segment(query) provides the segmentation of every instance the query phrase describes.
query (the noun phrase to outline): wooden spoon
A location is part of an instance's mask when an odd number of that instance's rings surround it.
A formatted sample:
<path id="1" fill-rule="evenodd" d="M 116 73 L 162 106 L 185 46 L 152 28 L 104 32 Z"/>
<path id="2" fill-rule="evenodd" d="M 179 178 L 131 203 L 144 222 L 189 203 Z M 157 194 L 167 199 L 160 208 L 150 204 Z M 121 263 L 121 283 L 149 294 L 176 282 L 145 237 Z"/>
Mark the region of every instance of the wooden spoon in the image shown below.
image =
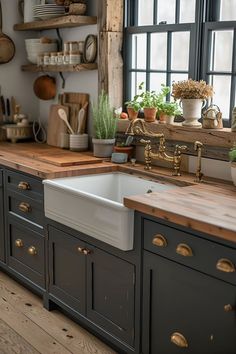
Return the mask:
<path id="1" fill-rule="evenodd" d="M 7 62 L 11 61 L 15 54 L 15 46 L 13 41 L 6 35 L 2 32 L 2 13 L 1 0 L 0 2 L 0 64 L 9 63 Z"/>
<path id="2" fill-rule="evenodd" d="M 67 115 L 64 109 L 60 108 L 58 111 L 58 114 L 60 118 L 64 121 L 68 128 L 71 133 L 71 134 L 75 134 L 68 121 Z"/>

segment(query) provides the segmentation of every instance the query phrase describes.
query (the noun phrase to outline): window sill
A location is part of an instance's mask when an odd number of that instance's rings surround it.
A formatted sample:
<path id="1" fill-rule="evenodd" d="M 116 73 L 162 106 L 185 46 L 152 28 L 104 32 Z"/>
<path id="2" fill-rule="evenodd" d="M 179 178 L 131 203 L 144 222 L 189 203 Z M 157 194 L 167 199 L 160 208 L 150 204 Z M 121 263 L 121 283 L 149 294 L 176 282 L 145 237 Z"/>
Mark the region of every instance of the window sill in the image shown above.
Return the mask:
<path id="1" fill-rule="evenodd" d="M 150 130 L 154 133 L 164 133 L 166 140 L 182 142 L 188 143 L 192 143 L 197 140 L 201 141 L 205 145 L 217 147 L 227 148 L 231 148 L 236 141 L 236 132 L 232 132 L 230 128 L 216 129 L 208 129 L 185 127 L 182 126 L 181 123 L 175 123 L 174 125 L 164 124 L 159 124 L 157 121 L 152 123 L 147 123 Z M 127 129 L 130 122 L 129 120 L 119 119 L 118 124 L 118 133 L 124 133 Z"/>

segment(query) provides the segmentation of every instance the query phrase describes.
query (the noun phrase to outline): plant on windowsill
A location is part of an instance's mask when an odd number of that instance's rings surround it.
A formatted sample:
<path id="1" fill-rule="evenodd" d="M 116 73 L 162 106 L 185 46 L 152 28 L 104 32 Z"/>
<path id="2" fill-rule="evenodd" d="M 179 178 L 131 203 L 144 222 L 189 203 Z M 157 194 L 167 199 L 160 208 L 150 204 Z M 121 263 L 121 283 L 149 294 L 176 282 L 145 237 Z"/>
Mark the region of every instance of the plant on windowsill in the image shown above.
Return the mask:
<path id="1" fill-rule="evenodd" d="M 202 127 L 201 123 L 197 120 L 201 118 L 201 110 L 205 105 L 207 99 L 213 96 L 213 86 L 209 85 L 203 80 L 197 81 L 190 79 L 182 81 L 180 81 L 172 84 L 172 95 L 175 100 L 180 100 L 182 105 L 183 111 L 183 117 L 185 120 L 183 123 L 184 126 L 200 128 Z"/>
<path id="2" fill-rule="evenodd" d="M 99 157 L 110 157 L 112 153 L 115 142 L 115 138 L 117 127 L 117 119 L 114 114 L 114 110 L 110 104 L 108 95 L 103 91 L 102 91 L 98 98 L 98 102 L 92 105 L 93 120 L 94 138 L 92 139 L 94 150 L 94 156 Z"/>
<path id="3" fill-rule="evenodd" d="M 231 174 L 234 185 L 236 186 L 236 144 L 235 142 L 233 147 L 229 152 L 229 159 L 231 163 Z"/>
<path id="4" fill-rule="evenodd" d="M 141 109 L 140 98 L 140 94 L 139 96 L 138 94 L 134 96 L 133 100 L 132 100 L 125 102 L 125 104 L 127 107 L 128 119 L 131 120 L 136 119 L 138 116 L 139 110 Z"/>
<path id="5" fill-rule="evenodd" d="M 163 104 L 167 94 L 170 92 L 170 88 L 163 85 L 162 86 L 161 91 L 162 92 L 158 93 L 155 91 L 143 91 L 140 95 L 139 93 L 141 108 L 143 108 L 144 114 L 144 118 L 146 122 L 154 122 L 156 119 L 157 111 L 158 111 L 161 104 Z M 143 90 L 144 85 L 143 81 L 139 86 L 139 90 Z"/>
<path id="6" fill-rule="evenodd" d="M 159 123 L 163 123 L 172 124 L 174 123 L 174 119 L 176 115 L 181 115 L 182 113 L 182 111 L 178 103 L 176 102 L 169 102 L 167 101 L 160 104 L 158 111 L 159 119 Z"/>

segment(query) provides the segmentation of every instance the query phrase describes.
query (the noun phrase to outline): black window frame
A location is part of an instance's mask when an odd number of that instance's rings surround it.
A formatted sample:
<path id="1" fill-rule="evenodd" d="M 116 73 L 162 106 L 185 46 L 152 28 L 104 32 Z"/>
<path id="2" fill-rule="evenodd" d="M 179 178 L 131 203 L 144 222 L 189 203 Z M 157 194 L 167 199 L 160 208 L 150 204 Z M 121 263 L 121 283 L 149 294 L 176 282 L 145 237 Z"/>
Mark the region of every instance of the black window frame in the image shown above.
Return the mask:
<path id="1" fill-rule="evenodd" d="M 195 23 L 179 23 L 180 0 L 176 0 L 176 24 L 157 24 L 157 19 L 156 12 L 158 0 L 154 0 L 154 25 L 138 26 L 138 0 L 125 0 L 124 57 L 125 57 L 124 74 L 124 101 L 131 100 L 131 72 L 146 72 L 146 89 L 150 89 L 149 73 L 154 72 L 163 72 L 167 74 L 167 78 L 170 77 L 170 73 L 176 72 L 170 68 L 170 47 L 168 51 L 167 66 L 166 70 L 150 70 L 150 39 L 151 33 L 165 32 L 170 33 L 186 30 L 190 32 L 189 71 L 189 78 L 197 80 L 203 79 L 207 81 L 210 74 L 215 72 L 209 71 L 210 46 L 209 45 L 209 30 L 234 28 L 234 35 L 233 58 L 232 72 L 227 72 L 232 78 L 231 90 L 230 111 L 229 119 L 224 119 L 224 126 L 229 127 L 231 123 L 231 112 L 236 103 L 235 101 L 236 79 L 236 21 L 219 21 L 221 0 L 196 0 L 195 19 Z M 132 56 L 131 52 L 132 44 L 132 34 L 139 34 L 143 33 L 147 34 L 147 62 L 146 69 L 132 69 Z M 171 86 L 170 78 L 167 80 L 166 85 Z M 220 71 L 216 74 L 224 75 Z M 179 69 L 176 73 L 182 73 Z"/>

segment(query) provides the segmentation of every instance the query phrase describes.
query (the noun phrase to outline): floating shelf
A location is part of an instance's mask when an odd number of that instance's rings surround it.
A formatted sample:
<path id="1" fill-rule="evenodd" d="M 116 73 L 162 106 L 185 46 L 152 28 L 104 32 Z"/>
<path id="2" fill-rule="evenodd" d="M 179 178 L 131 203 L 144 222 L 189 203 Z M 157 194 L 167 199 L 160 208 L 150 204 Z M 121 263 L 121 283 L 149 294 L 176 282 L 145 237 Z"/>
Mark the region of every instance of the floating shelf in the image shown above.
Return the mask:
<path id="1" fill-rule="evenodd" d="M 62 16 L 55 18 L 47 20 L 36 21 L 17 24 L 16 23 L 13 27 L 15 31 L 22 31 L 41 30 L 52 29 L 63 28 L 76 27 L 88 25 L 92 25 L 97 23 L 97 18 L 96 16 L 92 16 L 70 15 L 65 15 L 67 16 Z"/>
<path id="2" fill-rule="evenodd" d="M 83 64 L 71 65 L 44 65 L 38 66 L 33 64 L 25 65 L 21 66 L 22 71 L 35 72 L 76 72 L 92 70 L 96 70 L 98 66 L 97 67 L 97 63 L 81 63 Z"/>

